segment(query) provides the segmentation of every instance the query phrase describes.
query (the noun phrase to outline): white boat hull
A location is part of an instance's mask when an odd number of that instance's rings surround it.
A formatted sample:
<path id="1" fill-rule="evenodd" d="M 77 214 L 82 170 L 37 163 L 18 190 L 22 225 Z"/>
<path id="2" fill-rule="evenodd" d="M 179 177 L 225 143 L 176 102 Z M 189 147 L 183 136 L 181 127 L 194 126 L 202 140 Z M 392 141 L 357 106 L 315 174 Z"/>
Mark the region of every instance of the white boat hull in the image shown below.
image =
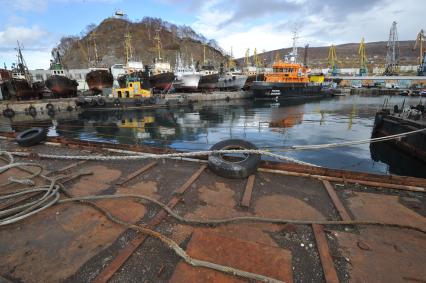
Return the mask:
<path id="1" fill-rule="evenodd" d="M 219 80 L 217 86 L 219 89 L 234 90 L 239 90 L 243 88 L 247 80 L 248 76 L 246 75 L 226 75 L 224 76 L 219 78 Z"/>
<path id="2" fill-rule="evenodd" d="M 176 89 L 183 90 L 196 90 L 198 87 L 198 85 L 202 75 L 200 74 L 182 74 L 177 80 L 175 86 Z"/>

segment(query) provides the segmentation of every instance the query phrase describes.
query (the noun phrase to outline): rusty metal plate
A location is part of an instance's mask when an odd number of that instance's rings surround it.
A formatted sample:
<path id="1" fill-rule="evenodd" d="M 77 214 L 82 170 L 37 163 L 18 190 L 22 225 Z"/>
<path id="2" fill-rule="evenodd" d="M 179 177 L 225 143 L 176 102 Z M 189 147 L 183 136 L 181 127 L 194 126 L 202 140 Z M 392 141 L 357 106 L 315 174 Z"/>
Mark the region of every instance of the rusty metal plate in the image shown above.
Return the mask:
<path id="1" fill-rule="evenodd" d="M 292 265 L 292 259 L 291 252 L 288 250 L 252 242 L 246 241 L 208 231 L 195 230 L 187 248 L 187 253 L 195 258 L 233 267 L 246 271 L 259 274 L 287 282 L 293 282 Z M 246 282 L 242 279 L 216 271 L 204 268 L 196 268 L 182 262 L 177 266 L 170 282 Z"/>

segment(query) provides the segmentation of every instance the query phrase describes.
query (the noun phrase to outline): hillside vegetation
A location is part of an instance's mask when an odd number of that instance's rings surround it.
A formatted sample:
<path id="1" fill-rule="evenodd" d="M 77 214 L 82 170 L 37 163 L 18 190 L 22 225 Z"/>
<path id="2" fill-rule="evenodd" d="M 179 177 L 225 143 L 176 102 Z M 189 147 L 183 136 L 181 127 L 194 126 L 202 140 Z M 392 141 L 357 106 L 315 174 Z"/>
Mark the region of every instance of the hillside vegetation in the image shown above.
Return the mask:
<path id="1" fill-rule="evenodd" d="M 138 22 L 132 22 L 124 19 L 112 18 L 106 19 L 98 25 L 89 25 L 83 36 L 71 36 L 62 38 L 60 43 L 54 50 L 59 51 L 65 66 L 70 69 L 81 68 L 87 68 L 89 65 L 89 60 L 93 63 L 95 57 L 94 46 L 94 41 L 96 44 L 99 63 L 96 65 L 108 67 L 117 63 L 125 63 L 124 35 L 128 32 L 132 35 L 132 46 L 134 50 L 134 59 L 141 60 L 145 64 L 151 64 L 157 56 L 155 36 L 158 31 L 162 44 L 161 57 L 174 65 L 176 61 L 176 55 L 179 51 L 183 59 L 188 62 L 193 58 L 195 62 L 203 60 L 203 45 L 206 44 L 206 59 L 213 62 L 216 65 L 226 61 L 224 53 L 214 40 L 208 40 L 202 35 L 196 33 L 189 26 L 177 26 L 159 19 L 147 17 Z"/>

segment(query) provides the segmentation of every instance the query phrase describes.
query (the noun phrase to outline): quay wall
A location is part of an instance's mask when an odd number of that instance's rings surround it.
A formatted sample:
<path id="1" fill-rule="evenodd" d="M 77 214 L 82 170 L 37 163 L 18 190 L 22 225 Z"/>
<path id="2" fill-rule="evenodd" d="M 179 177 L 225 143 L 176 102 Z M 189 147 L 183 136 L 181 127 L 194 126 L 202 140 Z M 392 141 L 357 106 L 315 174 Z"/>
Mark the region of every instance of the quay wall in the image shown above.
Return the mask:
<path id="1" fill-rule="evenodd" d="M 209 93 L 190 93 L 186 94 L 187 99 L 194 102 L 199 101 L 211 101 L 224 100 L 245 99 L 252 98 L 252 92 L 248 91 L 221 92 L 216 91 Z"/>
<path id="2" fill-rule="evenodd" d="M 46 107 L 48 103 L 52 104 L 55 111 L 66 111 L 67 107 L 71 106 L 75 109 L 75 98 L 64 98 L 60 99 L 37 100 L 19 101 L 0 101 L 0 113 L 3 113 L 4 110 L 8 108 L 12 109 L 16 113 L 26 113 L 26 110 L 31 106 L 35 108 L 37 112 L 47 112 L 48 109 Z"/>

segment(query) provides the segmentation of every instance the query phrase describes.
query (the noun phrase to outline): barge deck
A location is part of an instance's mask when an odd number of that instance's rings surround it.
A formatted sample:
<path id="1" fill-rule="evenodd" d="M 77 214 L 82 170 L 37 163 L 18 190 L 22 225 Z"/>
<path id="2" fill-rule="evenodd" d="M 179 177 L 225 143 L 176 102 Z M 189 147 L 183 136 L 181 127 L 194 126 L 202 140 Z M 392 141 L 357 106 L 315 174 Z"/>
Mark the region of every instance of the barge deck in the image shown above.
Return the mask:
<path id="1" fill-rule="evenodd" d="M 69 155 L 117 155 L 118 150 L 155 153 L 171 152 L 165 149 L 85 142 L 60 138 L 50 138 L 47 143 L 30 148 L 22 148 L 16 145 L 10 135 L 0 142 L 3 151 L 28 153 L 28 157 L 17 157 L 15 161 L 34 162 L 42 165 L 44 176 L 70 176 L 62 182 L 65 188 L 60 198 L 103 195 L 114 196 L 126 194 L 143 195 L 164 203 L 177 214 L 187 219 L 207 220 L 246 216 L 289 220 L 285 223 L 234 222 L 223 225 L 194 225 L 176 219 L 153 203 L 135 198 L 126 198 L 56 204 L 20 222 L 0 227 L 0 278 L 14 282 L 232 282 L 243 282 L 248 279 L 208 268 L 191 266 L 154 235 L 149 236 L 134 227 L 141 227 L 159 233 L 177 243 L 190 257 L 264 276 L 283 282 L 422 282 L 426 276 L 424 265 L 426 258 L 426 207 L 425 196 L 426 180 L 411 177 L 378 175 L 284 163 L 263 162 L 257 172 L 246 180 L 224 179 L 210 171 L 203 160 L 172 159 L 120 161 L 86 161 L 43 159 L 40 154 Z M 1 194 L 24 188 L 22 184 L 10 183 L 9 176 L 22 177 L 26 174 L 15 167 L 0 174 Z M 0 211 L 11 207 L 9 202 L 0 201 Z M 376 225 L 358 225 L 362 222 L 376 222 Z M 37 178 L 36 183 L 40 185 L 45 180 Z M 111 216 L 121 221 L 111 221 Z M 79 176 L 90 171 L 91 175 Z"/>

